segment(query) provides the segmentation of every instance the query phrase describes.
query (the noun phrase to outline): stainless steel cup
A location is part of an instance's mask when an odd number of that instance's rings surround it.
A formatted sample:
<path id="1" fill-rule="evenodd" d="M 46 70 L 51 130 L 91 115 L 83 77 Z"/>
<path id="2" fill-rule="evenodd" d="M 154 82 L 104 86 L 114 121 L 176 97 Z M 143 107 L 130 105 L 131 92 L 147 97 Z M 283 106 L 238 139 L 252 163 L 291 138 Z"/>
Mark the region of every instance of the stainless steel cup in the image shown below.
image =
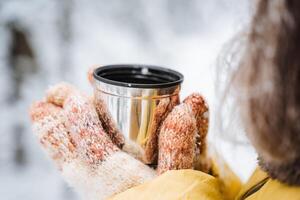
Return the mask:
<path id="1" fill-rule="evenodd" d="M 183 77 L 181 73 L 165 68 L 155 66 L 143 65 L 108 65 L 97 68 L 94 72 L 94 87 L 96 100 L 99 101 L 104 102 L 112 118 L 123 135 L 141 146 L 146 152 L 145 162 L 149 164 L 152 163 L 155 156 L 154 154 L 155 143 L 157 139 L 156 135 L 159 127 L 162 120 L 177 102 L 172 104 L 172 100 L 179 101 L 179 93 Z"/>

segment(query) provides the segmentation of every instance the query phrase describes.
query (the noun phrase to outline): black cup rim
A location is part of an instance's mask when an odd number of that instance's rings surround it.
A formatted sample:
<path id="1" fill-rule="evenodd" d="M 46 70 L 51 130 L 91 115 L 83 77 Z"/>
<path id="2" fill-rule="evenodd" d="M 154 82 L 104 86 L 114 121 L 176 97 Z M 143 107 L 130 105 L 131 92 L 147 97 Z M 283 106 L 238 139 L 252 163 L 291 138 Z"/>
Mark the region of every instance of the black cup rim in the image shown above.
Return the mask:
<path id="1" fill-rule="evenodd" d="M 102 82 L 113 85 L 126 87 L 133 88 L 143 88 L 147 89 L 154 88 L 166 88 L 179 85 L 183 82 L 184 78 L 184 77 L 181 73 L 174 70 L 169 69 L 169 68 L 152 65 L 142 64 L 112 64 L 114 65 L 109 65 L 101 66 L 95 69 L 93 73 L 94 78 L 99 81 Z M 121 73 L 127 71 L 127 74 L 131 69 L 133 75 L 134 74 L 142 73 L 139 75 L 145 75 L 141 72 L 146 68 L 147 69 L 147 73 L 151 73 L 148 75 L 154 76 L 158 76 L 161 78 L 169 79 L 169 81 L 160 83 L 145 83 L 147 84 L 141 83 L 133 83 L 113 80 L 103 77 L 104 76 L 105 76 L 107 72 L 116 72 Z"/>

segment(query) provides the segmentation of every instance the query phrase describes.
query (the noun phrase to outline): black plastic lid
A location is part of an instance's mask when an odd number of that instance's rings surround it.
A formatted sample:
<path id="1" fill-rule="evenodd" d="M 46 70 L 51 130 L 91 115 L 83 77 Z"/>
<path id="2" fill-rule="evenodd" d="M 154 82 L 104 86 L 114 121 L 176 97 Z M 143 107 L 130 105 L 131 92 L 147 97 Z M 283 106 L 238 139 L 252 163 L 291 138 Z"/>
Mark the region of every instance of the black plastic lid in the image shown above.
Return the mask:
<path id="1" fill-rule="evenodd" d="M 176 71 L 167 68 L 149 65 L 137 64 L 121 64 L 119 65 L 108 65 L 97 68 L 94 72 L 94 78 L 102 82 L 114 85 L 127 87 L 138 88 L 165 88 L 182 84 L 184 78 L 182 74 Z"/>

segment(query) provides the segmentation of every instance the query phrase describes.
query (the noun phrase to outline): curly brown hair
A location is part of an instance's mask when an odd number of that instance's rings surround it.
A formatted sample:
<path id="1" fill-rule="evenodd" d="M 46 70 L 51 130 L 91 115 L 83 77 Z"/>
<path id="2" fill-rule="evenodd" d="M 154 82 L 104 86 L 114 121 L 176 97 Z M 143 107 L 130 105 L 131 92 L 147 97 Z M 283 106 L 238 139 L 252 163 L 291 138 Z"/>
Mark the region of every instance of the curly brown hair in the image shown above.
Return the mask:
<path id="1" fill-rule="evenodd" d="M 244 125 L 248 137 L 259 154 L 261 166 L 273 177 L 290 184 L 300 184 L 300 74 L 300 0 L 258 0 L 256 10 L 248 34 L 245 48 L 237 68 L 232 77 L 234 91 L 238 94 L 237 99 L 239 104 Z"/>
<path id="2" fill-rule="evenodd" d="M 255 12 L 249 27 L 230 42 L 228 44 L 224 51 L 225 55 L 221 55 L 218 66 L 217 89 L 223 90 L 224 81 L 227 82 L 223 98 L 220 105 L 220 111 L 217 115 L 220 131 L 230 133 L 225 135 L 228 140 L 240 141 L 240 134 L 230 137 L 235 132 L 241 121 L 242 126 L 259 156 L 259 164 L 271 177 L 292 185 L 300 185 L 300 87 L 300 53 L 300 1 L 294 0 L 258 0 Z M 223 78 L 227 79 L 224 73 L 232 74 L 227 81 Z M 228 102 L 234 108 L 228 110 Z M 228 120 L 228 114 L 231 116 Z"/>

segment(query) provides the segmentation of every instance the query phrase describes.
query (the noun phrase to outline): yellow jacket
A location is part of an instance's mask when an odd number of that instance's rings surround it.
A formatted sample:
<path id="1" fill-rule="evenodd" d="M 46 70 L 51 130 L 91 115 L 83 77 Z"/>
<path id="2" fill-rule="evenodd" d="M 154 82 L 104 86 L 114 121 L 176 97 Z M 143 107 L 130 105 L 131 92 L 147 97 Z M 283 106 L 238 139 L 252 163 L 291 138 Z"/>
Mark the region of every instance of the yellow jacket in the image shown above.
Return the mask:
<path id="1" fill-rule="evenodd" d="M 300 200 L 300 187 L 290 186 L 289 186 L 278 181 L 273 179 L 269 178 L 267 174 L 258 168 L 257 168 L 251 177 L 248 181 L 243 187 L 239 193 L 236 198 L 236 200 L 244 200 L 242 199 L 251 200 Z"/>
<path id="2" fill-rule="evenodd" d="M 275 180 L 270 179 L 264 172 L 257 168 L 247 183 L 241 187 L 241 182 L 233 172 L 229 168 L 226 164 L 222 168 L 217 168 L 217 163 L 214 163 L 213 176 L 194 170 L 176 170 L 167 172 L 153 180 L 132 188 L 111 198 L 111 200 L 192 200 L 253 200 L 300 200 L 300 187 L 296 187 L 288 186 Z"/>

